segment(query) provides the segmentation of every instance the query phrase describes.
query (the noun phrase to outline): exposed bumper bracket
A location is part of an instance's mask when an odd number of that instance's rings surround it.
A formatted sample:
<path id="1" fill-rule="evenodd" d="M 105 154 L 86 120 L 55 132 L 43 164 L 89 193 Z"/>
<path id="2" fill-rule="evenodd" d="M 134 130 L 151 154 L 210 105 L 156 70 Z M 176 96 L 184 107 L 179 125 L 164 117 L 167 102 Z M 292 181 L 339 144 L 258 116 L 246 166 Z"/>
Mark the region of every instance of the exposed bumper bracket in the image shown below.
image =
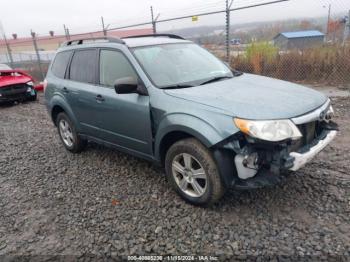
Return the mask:
<path id="1" fill-rule="evenodd" d="M 313 158 L 329 144 L 335 137 L 337 133 L 337 131 L 335 130 L 331 130 L 324 139 L 318 141 L 318 143 L 310 148 L 307 152 L 304 153 L 292 152 L 290 154 L 294 159 L 293 166 L 288 170 L 295 171 L 296 171 L 302 167 Z"/>

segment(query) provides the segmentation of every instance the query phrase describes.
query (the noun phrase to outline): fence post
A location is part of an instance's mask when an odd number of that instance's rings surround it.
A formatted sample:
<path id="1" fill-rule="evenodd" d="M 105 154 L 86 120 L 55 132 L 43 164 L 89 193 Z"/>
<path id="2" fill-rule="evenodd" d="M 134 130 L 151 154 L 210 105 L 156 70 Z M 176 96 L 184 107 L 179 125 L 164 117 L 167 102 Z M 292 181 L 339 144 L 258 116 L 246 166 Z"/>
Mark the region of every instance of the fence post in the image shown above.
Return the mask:
<path id="1" fill-rule="evenodd" d="M 70 38 L 69 29 L 64 25 L 66 24 L 63 24 L 65 34 L 66 40 L 68 40 L 69 42 Z"/>
<path id="2" fill-rule="evenodd" d="M 345 45 L 347 40 L 350 34 L 350 9 L 348 15 L 347 20 L 345 26 L 344 33 L 343 42 L 344 47 Z"/>
<path id="3" fill-rule="evenodd" d="M 152 22 L 153 34 L 156 34 L 157 33 L 156 24 L 158 19 L 160 15 L 159 13 L 155 19 L 154 16 L 153 8 L 152 6 L 150 7 L 151 11 L 151 17 L 152 21 L 150 22 Z"/>
<path id="4" fill-rule="evenodd" d="M 232 5 L 233 1 L 233 0 L 229 3 L 229 0 L 226 0 L 226 62 L 229 63 L 230 63 L 230 9 Z"/>
<path id="5" fill-rule="evenodd" d="M 107 36 L 107 32 L 104 22 L 104 18 L 101 16 L 102 27 L 104 36 Z"/>
<path id="6" fill-rule="evenodd" d="M 33 42 L 33 45 L 36 53 L 37 59 L 38 64 L 39 68 L 42 78 L 42 80 L 45 78 L 44 75 L 41 65 L 41 61 L 39 52 L 36 40 L 36 36 L 35 31 L 34 33 L 31 29 L 31 34 Z"/>
<path id="7" fill-rule="evenodd" d="M 13 62 L 12 52 L 9 44 L 5 35 L 4 33 L 4 39 L 7 50 L 9 60 L 11 68 L 13 67 L 13 64 L 14 60 Z"/>
<path id="8" fill-rule="evenodd" d="M 154 16 L 153 7 L 151 6 L 150 8 L 151 12 L 152 26 L 153 30 L 153 34 L 156 34 L 156 22 L 154 18 Z"/>
<path id="9" fill-rule="evenodd" d="M 327 25 L 327 29 L 326 29 L 327 31 L 326 36 L 327 40 L 328 40 L 330 28 L 331 12 L 331 4 L 329 4 L 328 8 L 328 12 Z"/>

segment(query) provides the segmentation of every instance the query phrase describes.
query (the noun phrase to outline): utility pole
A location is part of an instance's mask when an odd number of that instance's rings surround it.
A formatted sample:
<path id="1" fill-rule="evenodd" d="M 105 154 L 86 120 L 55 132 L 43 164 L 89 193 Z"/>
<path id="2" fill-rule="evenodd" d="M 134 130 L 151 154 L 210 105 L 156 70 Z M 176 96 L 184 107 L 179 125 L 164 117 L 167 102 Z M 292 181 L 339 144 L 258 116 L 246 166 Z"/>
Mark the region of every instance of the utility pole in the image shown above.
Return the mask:
<path id="1" fill-rule="evenodd" d="M 39 52 L 36 40 L 36 36 L 35 31 L 34 33 L 31 29 L 31 34 L 33 42 L 33 45 L 36 53 L 38 65 L 42 78 L 42 80 L 45 78 L 44 75 L 41 65 L 41 61 Z"/>
<path id="2" fill-rule="evenodd" d="M 226 62 L 229 63 L 230 63 L 230 12 L 232 11 L 230 11 L 233 1 L 233 0 L 226 0 Z M 230 3 L 228 2 L 230 1 Z"/>
<path id="3" fill-rule="evenodd" d="M 104 19 L 102 15 L 101 18 L 101 20 L 103 32 L 104 36 L 107 36 L 107 31 L 104 23 Z"/>

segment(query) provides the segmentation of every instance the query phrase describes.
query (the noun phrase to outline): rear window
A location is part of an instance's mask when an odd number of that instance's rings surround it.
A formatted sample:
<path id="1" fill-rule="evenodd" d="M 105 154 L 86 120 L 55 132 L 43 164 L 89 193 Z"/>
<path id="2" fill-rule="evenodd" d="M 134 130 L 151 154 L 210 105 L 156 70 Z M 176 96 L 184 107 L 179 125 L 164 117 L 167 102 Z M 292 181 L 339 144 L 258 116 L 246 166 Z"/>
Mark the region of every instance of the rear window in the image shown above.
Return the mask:
<path id="1" fill-rule="evenodd" d="M 58 53 L 56 56 L 52 66 L 52 71 L 54 74 L 55 75 L 60 78 L 64 78 L 65 76 L 66 69 L 72 52 L 70 51 L 66 51 L 64 52 Z"/>
<path id="2" fill-rule="evenodd" d="M 70 68 L 70 79 L 76 81 L 86 83 L 93 83 L 95 82 L 95 78 L 97 66 L 97 50 L 93 49 L 89 49 L 87 50 L 83 50 L 75 51 L 72 60 Z"/>

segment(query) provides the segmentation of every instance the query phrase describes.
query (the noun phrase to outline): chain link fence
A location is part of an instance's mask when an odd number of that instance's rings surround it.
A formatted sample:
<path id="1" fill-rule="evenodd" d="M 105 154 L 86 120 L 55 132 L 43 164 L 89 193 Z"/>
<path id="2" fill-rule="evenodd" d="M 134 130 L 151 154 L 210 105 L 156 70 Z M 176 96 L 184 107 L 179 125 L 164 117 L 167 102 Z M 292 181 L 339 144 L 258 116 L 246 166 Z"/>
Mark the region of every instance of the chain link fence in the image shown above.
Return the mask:
<path id="1" fill-rule="evenodd" d="M 253 43 L 243 47 L 233 47 L 231 51 L 231 56 L 230 63 L 231 67 L 243 72 L 261 75 L 289 81 L 313 85 L 323 85 L 350 88 L 350 43 L 348 42 L 344 45 L 336 44 L 326 44 L 316 47 L 301 49 L 297 49 L 281 50 L 272 43 L 260 42 L 262 43 Z M 217 47 L 210 45 L 208 47 L 214 54 L 222 59 L 224 58 L 224 52 Z"/>

